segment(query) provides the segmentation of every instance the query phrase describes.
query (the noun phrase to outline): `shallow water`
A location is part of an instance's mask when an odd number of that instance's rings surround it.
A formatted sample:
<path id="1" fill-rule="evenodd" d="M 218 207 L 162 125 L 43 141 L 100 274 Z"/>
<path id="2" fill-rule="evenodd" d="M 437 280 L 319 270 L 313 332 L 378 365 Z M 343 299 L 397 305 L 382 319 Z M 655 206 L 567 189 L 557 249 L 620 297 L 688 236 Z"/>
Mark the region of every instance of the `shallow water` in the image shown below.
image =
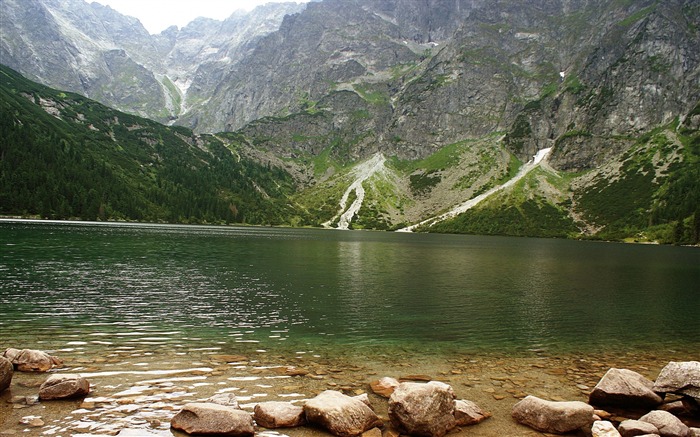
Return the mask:
<path id="1" fill-rule="evenodd" d="M 78 433 L 108 433 L 128 426 L 167 432 L 169 419 L 183 403 L 223 391 L 233 391 L 251 406 L 258 399 L 302 400 L 328 388 L 365 392 L 372 378 L 422 373 L 451 383 L 459 395 L 481 403 L 495 415 L 468 435 L 530 435 L 509 420 L 509 407 L 524 394 L 544 394 L 548 397 L 585 400 L 586 392 L 610 366 L 635 368 L 652 378 L 668 360 L 700 360 L 700 250 L 685 248 L 535 239 L 281 229 L 2 221 L 0 227 L 0 346 L 49 350 L 67 361 L 62 371 L 88 374 L 94 390 L 83 409 L 78 401 L 26 406 L 2 403 L 0 432 L 21 431 L 20 419 L 40 415 L 45 424 L 24 435 L 72 435 Z M 1 400 L 35 394 L 43 375 L 16 374 L 11 393 L 4 393 Z M 304 376 L 285 375 L 287 365 L 303 369 Z M 386 408 L 380 398 L 371 398 L 378 409 Z"/>

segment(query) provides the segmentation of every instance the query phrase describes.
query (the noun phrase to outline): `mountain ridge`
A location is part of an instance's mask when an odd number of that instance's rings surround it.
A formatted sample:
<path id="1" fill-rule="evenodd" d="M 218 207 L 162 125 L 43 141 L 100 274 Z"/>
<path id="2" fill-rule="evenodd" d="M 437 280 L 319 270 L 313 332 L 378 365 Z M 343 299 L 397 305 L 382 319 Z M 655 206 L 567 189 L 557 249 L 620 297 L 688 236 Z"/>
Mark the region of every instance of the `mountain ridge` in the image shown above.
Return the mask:
<path id="1" fill-rule="evenodd" d="M 258 11 L 269 20 L 265 31 L 231 42 L 222 27 L 247 28 L 234 17 L 223 23 L 201 19 L 182 29 L 169 29 L 139 45 L 138 38 L 128 43 L 169 59 L 170 71 L 161 65 L 158 74 L 124 44 L 114 48 L 105 35 L 88 39 L 101 24 L 98 12 L 74 12 L 75 16 L 98 17 L 84 32 L 67 32 L 68 11 L 52 22 L 49 5 L 81 6 L 80 0 L 29 0 L 37 7 L 9 14 L 23 40 L 1 33 L 0 58 L 42 71 L 48 65 L 60 67 L 58 58 L 49 56 L 33 64 L 19 55 L 40 49 L 29 40 L 55 37 L 54 48 L 79 62 L 82 49 L 99 52 L 98 63 L 77 73 L 80 82 L 107 91 L 145 116 L 150 106 L 160 112 L 151 118 L 203 132 L 221 132 L 204 138 L 223 139 L 234 155 L 283 172 L 294 188 L 286 193 L 289 208 L 278 223 L 317 226 L 333 218 L 343 198 L 363 199 L 348 228 L 397 229 L 442 213 L 503 183 L 541 149 L 553 149 L 546 165 L 458 217 L 422 230 L 606 238 L 633 238 L 675 242 L 694 240 L 698 198 L 683 199 L 678 190 L 697 187 L 691 176 L 697 172 L 697 142 L 700 60 L 700 5 L 692 1 L 561 0 L 543 1 L 407 0 L 399 4 L 397 0 L 326 0 L 301 7 L 289 16 L 283 6 Z M 352 168 L 382 153 L 390 177 L 366 179 L 355 192 L 342 196 L 354 184 Z M 48 24 L 35 36 L 22 21 L 39 16 Z M 156 102 L 137 98 L 144 93 L 163 97 Z M 135 24 L 120 17 L 121 30 Z M 17 7 L 17 0 L 7 0 L 3 8 Z M 539 227 L 538 217 L 552 229 Z M 606 205 L 612 198 L 619 208 Z"/>

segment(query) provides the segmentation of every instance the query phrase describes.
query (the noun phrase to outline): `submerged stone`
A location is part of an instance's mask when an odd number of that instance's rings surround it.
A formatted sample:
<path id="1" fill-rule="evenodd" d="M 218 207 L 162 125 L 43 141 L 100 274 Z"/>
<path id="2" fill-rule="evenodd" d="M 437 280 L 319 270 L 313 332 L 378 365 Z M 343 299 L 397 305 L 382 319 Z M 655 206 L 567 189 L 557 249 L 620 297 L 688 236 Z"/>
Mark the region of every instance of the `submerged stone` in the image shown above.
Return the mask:
<path id="1" fill-rule="evenodd" d="M 248 412 L 228 406 L 211 403 L 189 403 L 184 406 L 183 409 L 174 416 L 171 421 L 171 428 L 183 431 L 189 434 L 223 435 L 239 437 L 252 437 L 254 434 L 254 424 L 252 416 Z"/>
<path id="2" fill-rule="evenodd" d="M 78 397 L 85 396 L 89 393 L 90 387 L 88 380 L 77 374 L 56 374 L 51 376 L 40 386 L 39 393 L 39 399 L 44 400 L 68 399 Z"/>
<path id="3" fill-rule="evenodd" d="M 483 411 L 478 405 L 471 401 L 465 400 L 455 400 L 455 411 L 454 413 L 457 426 L 469 426 L 477 424 L 491 417 L 491 414 Z"/>
<path id="4" fill-rule="evenodd" d="M 50 370 L 55 366 L 61 366 L 62 362 L 58 358 L 51 356 L 45 352 L 37 350 L 27 349 L 20 350 L 12 348 L 7 348 L 3 354 L 4 357 L 11 361 L 14 366 L 18 371 L 25 372 L 46 372 Z"/>
<path id="5" fill-rule="evenodd" d="M 223 393 L 221 394 L 217 394 L 212 396 L 205 401 L 205 403 L 212 403 L 225 406 L 231 407 L 236 409 L 240 409 L 239 403 L 235 394 L 227 393 Z"/>
<path id="6" fill-rule="evenodd" d="M 254 409 L 254 419 L 258 425 L 270 429 L 292 427 L 296 427 L 305 424 L 306 420 L 303 407 L 287 402 L 270 401 L 257 404 Z"/>

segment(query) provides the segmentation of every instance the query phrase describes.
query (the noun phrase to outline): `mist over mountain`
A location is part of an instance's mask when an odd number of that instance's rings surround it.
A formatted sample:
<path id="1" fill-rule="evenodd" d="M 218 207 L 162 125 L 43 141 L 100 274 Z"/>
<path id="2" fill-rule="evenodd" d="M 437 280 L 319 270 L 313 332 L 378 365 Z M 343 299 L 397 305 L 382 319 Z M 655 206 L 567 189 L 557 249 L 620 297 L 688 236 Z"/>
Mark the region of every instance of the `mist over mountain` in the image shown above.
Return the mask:
<path id="1" fill-rule="evenodd" d="M 297 208 L 288 223 L 316 225 L 330 221 L 354 200 L 360 199 L 351 228 L 394 229 L 424 220 L 503 184 L 539 152 L 548 149 L 546 162 L 507 190 L 498 191 L 476 207 L 427 230 L 525 235 L 589 236 L 684 241 L 695 239 L 698 195 L 683 196 L 677 193 L 698 188 L 693 175 L 698 173 L 697 131 L 700 96 L 700 3 L 689 0 L 577 0 L 520 1 L 454 0 L 326 0 L 304 4 L 270 4 L 223 20 L 198 19 L 181 29 L 172 27 L 158 35 L 149 35 L 139 22 L 100 5 L 79 0 L 3 0 L 0 33 L 0 62 L 36 81 L 58 89 L 77 92 L 119 110 L 204 133 L 234 132 L 227 144 L 234 154 L 287 172 L 298 187 L 290 202 Z M 385 169 L 368 175 L 354 167 L 379 155 L 386 157 Z"/>

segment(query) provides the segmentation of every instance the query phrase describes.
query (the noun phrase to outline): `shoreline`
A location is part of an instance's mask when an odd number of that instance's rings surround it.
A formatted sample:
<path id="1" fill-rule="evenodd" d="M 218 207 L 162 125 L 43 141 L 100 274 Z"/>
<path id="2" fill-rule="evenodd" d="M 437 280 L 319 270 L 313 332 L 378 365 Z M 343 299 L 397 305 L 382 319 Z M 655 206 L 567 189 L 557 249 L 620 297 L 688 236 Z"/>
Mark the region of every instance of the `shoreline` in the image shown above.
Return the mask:
<path id="1" fill-rule="evenodd" d="M 361 356 L 327 357 L 302 351 L 293 356 L 280 355 L 274 351 L 255 352 L 238 355 L 219 350 L 195 350 L 175 353 L 138 349 L 107 352 L 105 356 L 90 356 L 78 353 L 62 353 L 63 367 L 53 369 L 49 374 L 15 372 L 11 388 L 0 394 L 0 436 L 24 434 L 24 428 L 40 434 L 70 435 L 114 435 L 123 429 L 139 429 L 161 435 L 182 435 L 169 432 L 169 421 L 185 403 L 206 399 L 217 393 L 233 393 L 238 397 L 242 408 L 250 413 L 257 402 L 275 400 L 297 403 L 311 398 L 324 390 L 337 390 L 349 395 L 368 394 L 371 404 L 382 419 L 387 419 L 386 400 L 374 394 L 369 386 L 370 382 L 385 376 L 407 380 L 436 380 L 452 385 L 458 398 L 471 400 L 493 416 L 480 424 L 451 432 L 450 436 L 532 436 L 544 435 L 517 423 L 510 416 L 512 406 L 527 395 L 533 395 L 549 400 L 586 401 L 591 390 L 610 367 L 632 369 L 653 380 L 669 361 L 680 361 L 697 358 L 685 353 L 661 356 L 652 350 L 635 353 L 588 355 L 549 355 L 515 356 L 491 354 L 469 354 L 440 357 L 395 357 L 379 354 L 371 361 Z M 39 385 L 52 373 L 74 373 L 86 375 L 92 385 L 90 394 L 84 399 L 60 401 L 44 401 L 30 406 L 16 402 L 18 398 L 37 395 Z M 308 427 L 272 431 L 258 430 L 257 434 L 297 437 L 316 437 L 329 435 L 325 431 Z M 44 425 L 34 427 L 19 423 L 32 421 L 26 418 L 39 418 Z"/>
<path id="2" fill-rule="evenodd" d="M 404 232 L 399 229 L 393 230 L 360 229 L 356 230 L 329 228 L 322 226 L 310 226 L 298 227 L 279 225 L 255 225 L 243 223 L 182 223 L 160 222 L 145 222 L 120 220 L 90 221 L 79 219 L 64 219 L 30 218 L 18 216 L 0 216 L 0 223 L 36 223 L 61 224 L 76 224 L 90 226 L 100 225 L 107 226 L 111 225 L 122 226 L 148 227 L 167 226 L 195 227 L 232 229 L 236 228 L 247 229 L 288 229 L 334 231 L 350 231 L 400 233 L 417 233 L 412 231 Z M 700 243 L 695 245 L 689 244 L 679 245 L 665 244 L 655 240 L 643 241 L 639 240 L 634 237 L 626 237 L 620 240 L 610 240 L 588 237 L 583 235 L 565 238 L 536 236 L 504 235 L 448 233 L 433 233 L 443 235 L 486 237 L 496 237 L 546 239 L 608 243 L 639 245 L 683 247 L 700 248 Z M 430 232 L 416 232 L 420 234 L 430 234 Z"/>

